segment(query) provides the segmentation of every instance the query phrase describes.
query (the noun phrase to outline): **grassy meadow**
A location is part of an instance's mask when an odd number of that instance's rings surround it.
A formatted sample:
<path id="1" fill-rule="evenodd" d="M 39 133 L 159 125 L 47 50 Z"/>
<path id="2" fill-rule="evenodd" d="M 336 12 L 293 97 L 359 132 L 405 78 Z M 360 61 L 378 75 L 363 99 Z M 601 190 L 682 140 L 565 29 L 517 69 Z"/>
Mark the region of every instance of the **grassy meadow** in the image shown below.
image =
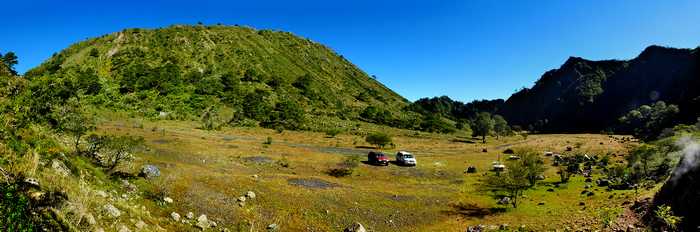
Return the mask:
<path id="1" fill-rule="evenodd" d="M 501 153 L 508 148 L 530 148 L 542 151 L 562 152 L 570 145 L 574 150 L 592 154 L 614 154 L 611 162 L 620 162 L 630 143 L 621 143 L 607 135 L 587 134 L 514 136 L 497 139 L 489 137 L 486 144 L 470 137 L 422 133 L 395 129 L 391 130 L 396 147 L 383 150 L 393 161 L 396 150 L 412 151 L 418 161 L 417 167 L 405 167 L 392 164 L 386 167 L 361 163 L 350 176 L 337 178 L 327 174 L 328 169 L 334 167 L 349 156 L 358 155 L 364 160 L 370 148 L 362 136 L 345 133 L 332 137 L 320 132 L 279 131 L 257 128 L 227 128 L 217 131 L 200 130 L 197 123 L 178 121 L 138 121 L 127 119 L 116 119 L 102 122 L 97 132 L 143 136 L 148 147 L 131 166 L 133 173 L 142 164 L 153 164 L 159 166 L 163 175 L 154 181 L 138 179 L 134 183 L 145 191 L 157 189 L 175 200 L 173 204 L 163 204 L 145 197 L 142 203 L 152 214 L 164 218 L 159 224 L 166 230 L 195 230 L 192 226 L 169 220 L 171 212 L 205 214 L 219 226 L 234 231 L 264 231 L 269 224 L 278 224 L 281 231 L 339 231 L 356 220 L 372 231 L 463 231 L 467 226 L 482 224 L 493 229 L 508 223 L 511 230 L 523 226 L 528 230 L 583 229 L 601 229 L 603 224 L 601 215 L 611 214 L 605 207 L 615 207 L 632 202 L 640 194 L 633 191 L 608 191 L 590 182 L 593 195 L 581 194 L 586 184 L 582 176 L 574 176 L 569 183 L 559 185 L 559 176 L 551 165 L 551 157 L 544 157 L 548 168 L 545 173 L 546 178 L 534 188 L 526 191 L 518 208 L 497 204 L 497 197 L 482 189 L 481 182 L 494 160 L 507 158 Z M 256 192 L 257 197 L 240 203 L 237 199 L 248 191 Z M 472 165 L 477 167 L 478 173 L 466 174 L 465 168 Z M 594 180 L 601 174 L 594 171 Z M 611 220 L 621 213 L 615 211 Z"/>

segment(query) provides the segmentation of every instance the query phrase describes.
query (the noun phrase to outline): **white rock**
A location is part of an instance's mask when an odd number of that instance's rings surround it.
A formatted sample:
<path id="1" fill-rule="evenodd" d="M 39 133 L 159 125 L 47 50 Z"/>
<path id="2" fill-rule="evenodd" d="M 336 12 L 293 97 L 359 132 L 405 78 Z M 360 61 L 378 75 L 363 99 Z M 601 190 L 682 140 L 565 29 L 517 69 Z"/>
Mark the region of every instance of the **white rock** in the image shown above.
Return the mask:
<path id="1" fill-rule="evenodd" d="M 173 199 L 169 197 L 166 197 L 162 200 L 165 202 L 170 204 L 173 203 Z"/>
<path id="2" fill-rule="evenodd" d="M 118 231 L 119 232 L 131 232 L 131 230 L 127 227 L 124 225 L 120 225 Z"/>
<path id="3" fill-rule="evenodd" d="M 114 206 L 110 204 L 107 204 L 103 206 L 104 211 L 110 216 L 116 218 L 120 216 L 121 216 L 121 211 L 117 208 Z"/>
<path id="4" fill-rule="evenodd" d="M 206 215 L 202 214 L 197 219 L 197 221 L 196 226 L 201 229 L 206 229 L 210 227 L 210 224 L 208 220 Z"/>
<path id="5" fill-rule="evenodd" d="M 95 225 L 97 223 L 93 215 L 88 213 L 89 214 L 84 215 L 84 217 L 85 221 L 89 224 L 87 225 Z"/>
<path id="6" fill-rule="evenodd" d="M 175 221 L 176 221 L 176 222 L 180 220 L 181 216 L 176 212 L 172 212 L 171 214 L 171 218 Z"/>
<path id="7" fill-rule="evenodd" d="M 248 191 L 246 194 L 246 197 L 252 199 L 256 198 L 256 194 L 252 191 Z"/>
<path id="8" fill-rule="evenodd" d="M 108 194 L 105 192 L 101 190 L 97 190 L 95 193 L 97 196 L 105 198 L 108 197 Z"/>
<path id="9" fill-rule="evenodd" d="M 363 225 L 358 222 L 356 222 L 351 225 L 351 226 L 348 227 L 343 231 L 348 232 L 366 232 L 366 230 Z"/>
<path id="10" fill-rule="evenodd" d="M 136 228 L 140 229 L 144 229 L 142 228 L 146 227 L 146 223 L 140 220 L 136 223 L 135 224 Z"/>
<path id="11" fill-rule="evenodd" d="M 246 201 L 246 197 L 244 196 L 242 196 L 237 199 L 239 202 L 245 202 Z"/>
<path id="12" fill-rule="evenodd" d="M 189 219 L 193 219 L 194 217 L 194 213 L 192 212 L 188 212 L 186 215 L 187 218 Z"/>

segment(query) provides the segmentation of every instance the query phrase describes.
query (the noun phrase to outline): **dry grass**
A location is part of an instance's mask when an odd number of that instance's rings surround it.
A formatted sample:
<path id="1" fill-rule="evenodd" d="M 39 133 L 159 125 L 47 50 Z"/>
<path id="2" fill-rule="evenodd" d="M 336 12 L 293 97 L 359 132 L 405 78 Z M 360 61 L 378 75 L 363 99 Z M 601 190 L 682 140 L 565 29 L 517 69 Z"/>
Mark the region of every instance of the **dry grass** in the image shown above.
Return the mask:
<path id="1" fill-rule="evenodd" d="M 183 215 L 190 211 L 197 215 L 206 214 L 221 225 L 236 230 L 263 231 L 268 224 L 278 223 L 283 231 L 337 231 L 357 220 L 373 231 L 463 231 L 467 225 L 484 224 L 497 225 L 506 223 L 512 226 L 523 225 L 535 230 L 550 230 L 573 224 L 592 223 L 591 228 L 596 228 L 597 209 L 603 206 L 618 205 L 635 197 L 632 192 L 622 191 L 608 192 L 601 188 L 594 187 L 595 196 L 580 195 L 585 184 L 581 176 L 573 177 L 569 184 L 554 187 L 558 179 L 555 168 L 549 168 L 546 173 L 547 178 L 535 188 L 526 192 L 526 197 L 518 209 L 505 209 L 495 204 L 494 196 L 480 190 L 479 183 L 486 171 L 504 149 L 511 147 L 525 147 L 542 151 L 563 152 L 567 146 L 581 145 L 574 150 L 602 155 L 607 153 L 624 154 L 628 148 L 605 135 L 587 134 L 565 135 L 531 135 L 525 141 L 520 135 L 496 140 L 491 137 L 486 145 L 470 138 L 412 132 L 403 130 L 390 130 L 397 148 L 384 151 L 392 156 L 399 149 L 413 152 L 419 162 L 415 168 L 392 165 L 384 167 L 361 164 L 350 177 L 336 178 L 328 176 L 324 171 L 340 162 L 349 154 L 366 154 L 364 137 L 345 133 L 329 138 L 322 132 L 275 131 L 257 128 L 225 128 L 220 131 L 205 131 L 196 129 L 199 125 L 193 122 L 162 121 L 154 122 L 144 121 L 135 126 L 127 120 L 104 121 L 98 129 L 104 133 L 137 135 L 145 138 L 151 150 L 139 156 L 136 162 L 154 164 L 160 167 L 164 177 L 172 180 L 167 191 L 176 203 L 163 206 L 149 200 L 141 200 L 153 215 L 165 218 L 174 211 Z M 292 177 L 326 182 L 337 187 L 313 188 L 289 184 Z M 250 190 L 257 193 L 257 199 L 247 200 L 242 208 L 235 199 Z M 167 230 L 183 230 L 191 227 L 166 220 L 160 224 Z M 466 175 L 463 171 L 469 165 L 477 166 L 478 173 Z M 150 183 L 136 182 L 143 190 Z M 263 144 L 269 136 L 273 139 L 271 144 Z M 282 159 L 288 166 L 280 165 Z"/>

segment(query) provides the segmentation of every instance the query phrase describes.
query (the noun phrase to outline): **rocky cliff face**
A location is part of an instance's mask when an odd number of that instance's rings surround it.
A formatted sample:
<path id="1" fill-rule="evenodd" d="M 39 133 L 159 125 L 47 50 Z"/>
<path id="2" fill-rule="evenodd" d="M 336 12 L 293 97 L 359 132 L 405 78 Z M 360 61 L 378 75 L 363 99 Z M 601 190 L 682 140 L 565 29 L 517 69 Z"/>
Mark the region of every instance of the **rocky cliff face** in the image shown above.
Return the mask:
<path id="1" fill-rule="evenodd" d="M 570 132 L 589 131 L 596 132 L 607 129 L 614 129 L 618 118 L 630 110 L 645 104 L 649 104 L 660 101 L 678 105 L 681 111 L 679 117 L 680 122 L 688 122 L 696 120 L 700 107 L 700 79 L 698 49 L 679 49 L 656 46 L 650 46 L 634 59 L 625 61 L 614 60 L 592 61 L 576 57 L 569 58 L 560 68 L 546 72 L 533 87 L 524 89 L 512 95 L 499 112 L 513 124 L 527 128 L 531 125 L 538 130 L 548 132 Z"/>

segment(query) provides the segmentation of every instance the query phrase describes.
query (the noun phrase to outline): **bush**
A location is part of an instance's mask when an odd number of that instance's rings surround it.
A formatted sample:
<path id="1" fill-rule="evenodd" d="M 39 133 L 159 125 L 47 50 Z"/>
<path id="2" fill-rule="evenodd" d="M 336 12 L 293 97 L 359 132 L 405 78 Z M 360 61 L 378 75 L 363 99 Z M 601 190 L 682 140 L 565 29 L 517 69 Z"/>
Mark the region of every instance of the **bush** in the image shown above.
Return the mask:
<path id="1" fill-rule="evenodd" d="M 385 147 L 387 145 L 392 143 L 392 139 L 388 134 L 380 132 L 373 132 L 375 133 L 371 133 L 366 136 L 365 141 L 373 145 L 375 145 L 381 148 Z"/>
<path id="2" fill-rule="evenodd" d="M 342 162 L 338 163 L 336 167 L 330 169 L 326 172 L 331 176 L 336 177 L 344 177 L 349 176 L 353 173 L 355 168 L 358 167 L 361 159 L 360 156 L 355 155 L 353 156 L 349 156 L 344 160 Z"/>
<path id="3" fill-rule="evenodd" d="M 337 135 L 341 133 L 342 133 L 343 130 L 339 128 L 333 128 L 325 131 L 326 136 L 330 138 L 334 138 Z"/>

